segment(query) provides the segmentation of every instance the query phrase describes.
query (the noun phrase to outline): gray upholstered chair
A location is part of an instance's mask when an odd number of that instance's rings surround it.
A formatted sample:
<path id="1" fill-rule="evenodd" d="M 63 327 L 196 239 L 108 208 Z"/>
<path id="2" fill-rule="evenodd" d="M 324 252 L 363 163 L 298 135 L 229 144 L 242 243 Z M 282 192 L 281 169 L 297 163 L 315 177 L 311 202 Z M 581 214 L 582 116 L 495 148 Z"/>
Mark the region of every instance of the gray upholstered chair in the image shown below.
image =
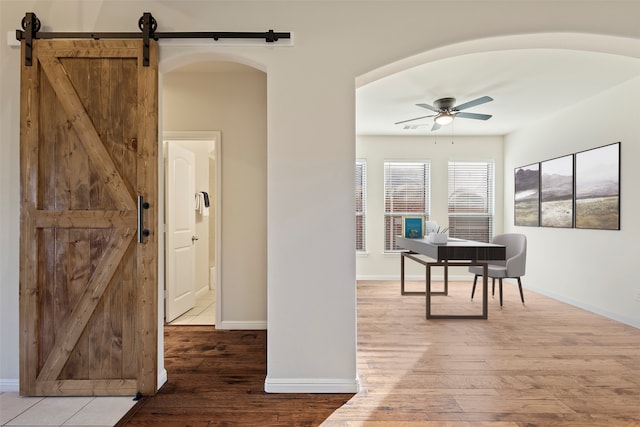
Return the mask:
<path id="1" fill-rule="evenodd" d="M 499 286 L 500 306 L 503 302 L 502 281 L 503 278 L 513 278 L 517 279 L 522 302 L 524 305 L 524 299 L 521 281 L 521 277 L 525 274 L 527 241 L 525 234 L 509 233 L 494 236 L 492 243 L 506 246 L 506 260 L 496 261 L 490 261 L 488 265 L 488 277 L 492 279 L 492 296 L 495 292 L 495 279 L 499 278 Z M 469 272 L 475 274 L 473 284 L 471 298 L 473 299 L 476 287 L 478 277 L 482 276 L 484 269 L 480 266 L 469 267 Z"/>

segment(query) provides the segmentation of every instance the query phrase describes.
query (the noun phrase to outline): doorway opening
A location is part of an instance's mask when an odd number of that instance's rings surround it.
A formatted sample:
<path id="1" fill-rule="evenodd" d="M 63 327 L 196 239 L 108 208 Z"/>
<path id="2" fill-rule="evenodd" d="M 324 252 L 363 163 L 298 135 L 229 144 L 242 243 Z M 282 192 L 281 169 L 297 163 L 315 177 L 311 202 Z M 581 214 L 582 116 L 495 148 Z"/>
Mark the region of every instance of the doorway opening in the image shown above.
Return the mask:
<path id="1" fill-rule="evenodd" d="M 165 295 L 165 323 L 175 325 L 216 325 L 221 286 L 220 274 L 221 184 L 221 131 L 204 132 L 163 132 L 163 150 L 165 181 Z"/>
<path id="2" fill-rule="evenodd" d="M 243 63 L 217 57 L 193 54 L 175 58 L 160 69 L 160 116 L 161 134 L 164 140 L 196 140 L 200 143 L 209 140 L 216 140 L 215 154 L 218 192 L 210 186 L 211 202 L 219 202 L 219 212 L 215 215 L 211 206 L 209 219 L 216 217 L 218 247 L 210 248 L 209 254 L 218 258 L 209 265 L 208 274 L 215 284 L 215 329 L 266 329 L 266 240 L 267 122 L 267 72 Z M 168 247 L 164 238 L 168 233 L 162 235 L 160 258 L 164 262 Z M 160 272 L 162 292 L 169 267 L 165 262 Z M 166 182 L 163 163 L 160 168 L 162 196 Z M 165 218 L 166 208 L 161 211 L 161 222 L 164 226 L 169 224 Z M 162 326 L 170 319 L 160 312 L 159 320 Z M 208 152 L 196 155 L 198 159 L 211 158 Z M 194 187 L 193 193 L 207 191 L 204 186 Z M 160 305 L 164 307 L 166 296 L 163 291 Z M 199 234 L 194 244 L 203 246 Z M 192 210 L 197 222 L 202 215 Z M 224 132 L 224 145 L 221 137 Z"/>

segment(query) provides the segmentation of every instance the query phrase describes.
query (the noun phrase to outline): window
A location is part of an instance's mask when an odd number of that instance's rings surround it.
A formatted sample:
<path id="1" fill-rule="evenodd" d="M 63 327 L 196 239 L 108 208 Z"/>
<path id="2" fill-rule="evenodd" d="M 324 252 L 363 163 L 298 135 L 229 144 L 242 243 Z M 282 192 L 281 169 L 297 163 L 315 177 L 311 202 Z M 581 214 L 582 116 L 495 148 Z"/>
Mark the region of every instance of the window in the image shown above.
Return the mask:
<path id="1" fill-rule="evenodd" d="M 423 215 L 428 221 L 430 209 L 430 189 L 429 185 L 430 173 L 430 166 L 428 162 L 384 162 L 384 200 L 385 204 L 384 223 L 384 252 L 396 251 L 400 249 L 395 243 L 395 235 L 402 235 L 402 217 L 406 215 Z"/>
<path id="2" fill-rule="evenodd" d="M 489 242 L 493 236 L 494 192 L 494 162 L 448 162 L 448 198 L 449 236 L 483 242 Z"/>
<path id="3" fill-rule="evenodd" d="M 366 226 L 366 161 L 361 160 L 357 160 L 355 167 L 355 191 L 356 211 L 356 215 L 355 219 L 356 223 L 356 251 L 361 252 L 366 251 L 366 240 L 365 236 Z"/>

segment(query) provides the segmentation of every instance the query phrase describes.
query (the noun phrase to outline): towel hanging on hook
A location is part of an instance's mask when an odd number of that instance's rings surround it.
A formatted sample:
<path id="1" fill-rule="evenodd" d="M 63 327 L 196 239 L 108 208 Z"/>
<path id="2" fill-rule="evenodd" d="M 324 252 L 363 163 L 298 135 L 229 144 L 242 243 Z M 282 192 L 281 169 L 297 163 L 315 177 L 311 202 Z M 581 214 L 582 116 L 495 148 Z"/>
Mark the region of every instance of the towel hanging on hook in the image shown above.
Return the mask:
<path id="1" fill-rule="evenodd" d="M 209 196 L 207 192 L 202 191 L 195 194 L 195 208 L 198 213 L 203 216 L 209 216 L 209 209 L 210 203 Z"/>

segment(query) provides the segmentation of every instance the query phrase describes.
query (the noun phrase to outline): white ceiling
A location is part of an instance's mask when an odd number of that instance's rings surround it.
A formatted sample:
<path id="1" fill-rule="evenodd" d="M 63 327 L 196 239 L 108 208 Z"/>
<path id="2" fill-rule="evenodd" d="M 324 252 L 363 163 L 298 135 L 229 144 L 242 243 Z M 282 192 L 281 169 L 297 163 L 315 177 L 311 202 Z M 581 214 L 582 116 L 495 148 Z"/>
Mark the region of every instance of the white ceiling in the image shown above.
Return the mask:
<path id="1" fill-rule="evenodd" d="M 628 57 L 591 52 L 553 49 L 522 49 L 468 54 L 427 63 L 372 82 L 357 89 L 356 98 L 356 133 L 362 135 L 505 135 L 590 98 L 614 86 L 640 76 L 640 60 Z M 432 114 L 430 110 L 414 105 L 422 102 L 433 106 L 435 100 L 444 97 L 455 97 L 457 105 L 486 95 L 491 96 L 494 101 L 464 110 L 472 113 L 493 114 L 492 118 L 486 121 L 456 118 L 452 125 L 448 125 L 435 132 L 431 132 L 433 118 L 418 120 L 406 124 L 424 124 L 421 128 L 408 130 L 394 122 Z M 602 108 L 615 108 L 615 105 L 603 105 Z"/>

